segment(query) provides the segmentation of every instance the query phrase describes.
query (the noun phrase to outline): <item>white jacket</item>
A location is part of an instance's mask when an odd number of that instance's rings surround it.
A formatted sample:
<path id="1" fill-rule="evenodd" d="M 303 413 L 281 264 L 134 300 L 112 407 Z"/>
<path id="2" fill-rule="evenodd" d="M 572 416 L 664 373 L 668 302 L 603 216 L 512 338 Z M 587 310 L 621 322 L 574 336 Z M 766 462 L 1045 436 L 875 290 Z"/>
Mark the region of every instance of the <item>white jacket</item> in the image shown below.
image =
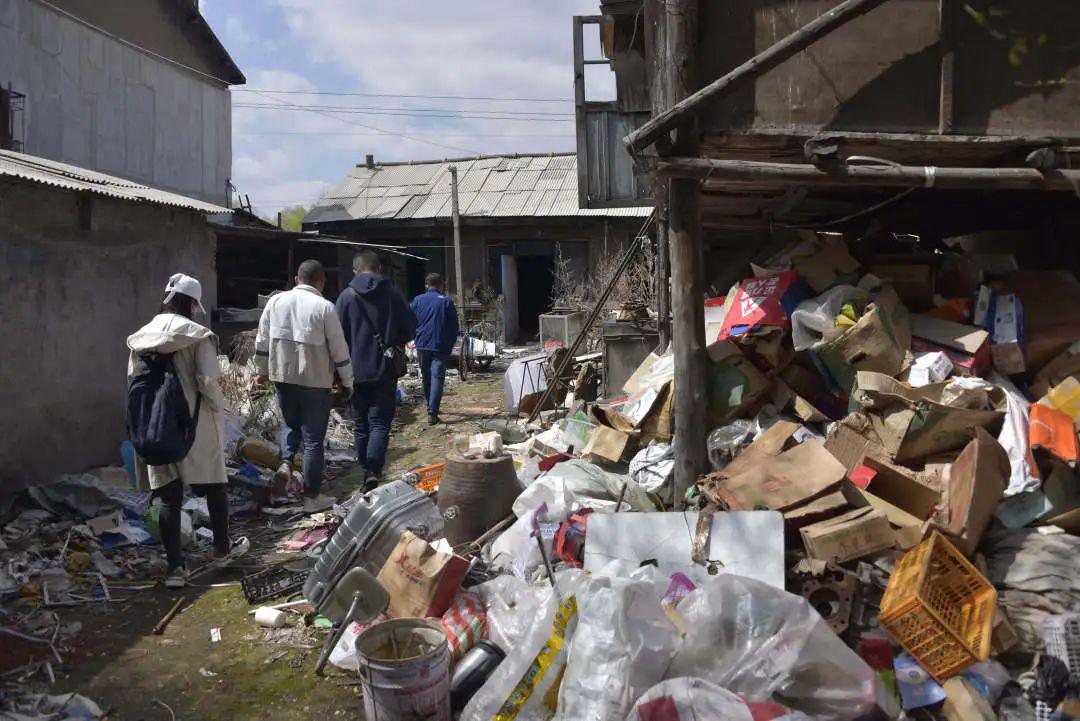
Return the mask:
<path id="1" fill-rule="evenodd" d="M 340 321 L 333 304 L 326 300 L 316 288 L 308 285 L 298 285 L 291 290 L 274 295 L 269 300 L 261 316 L 256 339 L 255 362 L 260 373 L 276 383 L 286 383 L 312 388 L 332 388 L 335 368 L 343 386 L 351 388 L 354 383 L 349 351 Z"/>
<path id="2" fill-rule="evenodd" d="M 149 352 L 170 353 L 191 413 L 195 411 L 197 395 L 202 397 L 194 442 L 188 455 L 178 463 L 161 466 L 149 466 L 140 461 L 135 464 L 140 488 L 158 489 L 178 478 L 188 485 L 227 483 L 223 444 L 223 415 L 224 402 L 218 379 L 220 374 L 215 337 L 209 329 L 180 315 L 164 312 L 156 316 L 146 325 L 128 337 L 127 344 L 130 351 L 128 373 L 129 380 L 139 368 L 139 354 Z"/>

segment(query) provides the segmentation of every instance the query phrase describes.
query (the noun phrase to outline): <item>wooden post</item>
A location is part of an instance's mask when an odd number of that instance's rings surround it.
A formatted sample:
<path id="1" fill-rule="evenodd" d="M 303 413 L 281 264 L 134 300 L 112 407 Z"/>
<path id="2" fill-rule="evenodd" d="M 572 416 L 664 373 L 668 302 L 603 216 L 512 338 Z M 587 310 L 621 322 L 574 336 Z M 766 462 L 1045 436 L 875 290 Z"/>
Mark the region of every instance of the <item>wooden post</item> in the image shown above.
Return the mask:
<path id="1" fill-rule="evenodd" d="M 657 178 L 653 184 L 653 191 L 655 203 L 657 244 L 655 276 L 659 342 L 658 353 L 666 351 L 671 341 L 671 274 L 668 230 L 668 182 Z M 663 0 L 645 0 L 643 10 L 645 58 L 658 59 L 662 57 L 666 46 L 666 12 Z M 663 112 L 674 104 L 668 82 L 670 74 L 655 60 L 647 66 L 651 100 L 651 109 L 654 116 Z"/>
<path id="2" fill-rule="evenodd" d="M 668 234 L 671 274 L 672 333 L 675 362 L 675 380 L 673 385 L 674 439 L 676 465 L 674 475 L 675 508 L 682 509 L 686 491 L 706 468 L 706 358 L 704 338 L 704 281 L 698 201 L 699 183 L 696 179 L 673 178 L 668 181 Z M 672 101 L 677 103 L 696 91 L 697 77 L 696 67 L 698 24 L 698 0 L 667 0 L 663 49 L 659 72 L 664 73 Z M 674 152 L 693 156 L 697 150 L 697 129 L 692 116 L 683 116 L 680 120 L 689 121 L 677 127 Z"/>
<path id="3" fill-rule="evenodd" d="M 806 25 L 703 88 L 685 96 L 680 95 L 675 104 L 659 115 L 654 115 L 648 122 L 628 135 L 624 141 L 632 152 L 637 152 L 658 140 L 663 135 L 696 115 L 706 103 L 714 101 L 744 83 L 762 75 L 808 47 L 829 33 L 887 1 L 883 0 L 846 0 Z M 667 22 L 671 23 L 671 15 L 669 11 Z"/>
<path id="4" fill-rule="evenodd" d="M 954 39 L 954 12 L 955 4 L 954 0 L 939 0 L 939 34 L 940 68 L 939 121 L 938 133 L 944 134 L 952 131 L 954 120 L 954 105 L 953 101 L 955 44 Z"/>
<path id="5" fill-rule="evenodd" d="M 671 272 L 669 246 L 667 183 L 665 179 L 654 184 L 656 214 L 656 231 L 657 235 L 655 276 L 659 342 L 659 353 L 665 352 L 671 341 Z"/>
<path id="6" fill-rule="evenodd" d="M 459 313 L 464 314 L 465 299 L 463 287 L 462 254 L 460 227 L 459 198 L 458 189 L 458 178 L 456 166 L 450 165 L 449 170 L 451 178 L 452 223 L 453 229 L 455 264 L 455 279 Z"/>

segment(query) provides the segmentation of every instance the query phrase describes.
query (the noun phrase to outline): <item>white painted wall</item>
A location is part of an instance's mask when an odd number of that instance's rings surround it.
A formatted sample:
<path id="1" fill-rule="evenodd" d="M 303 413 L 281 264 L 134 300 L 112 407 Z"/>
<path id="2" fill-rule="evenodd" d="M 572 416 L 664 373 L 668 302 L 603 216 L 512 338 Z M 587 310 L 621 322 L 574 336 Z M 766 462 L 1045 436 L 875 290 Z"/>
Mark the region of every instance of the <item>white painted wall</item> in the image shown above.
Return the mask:
<path id="1" fill-rule="evenodd" d="M 26 95 L 24 152 L 92 169 L 222 205 L 227 203 L 226 181 L 231 177 L 231 99 L 226 86 L 133 48 L 31 0 L 0 0 L 0 83 Z"/>

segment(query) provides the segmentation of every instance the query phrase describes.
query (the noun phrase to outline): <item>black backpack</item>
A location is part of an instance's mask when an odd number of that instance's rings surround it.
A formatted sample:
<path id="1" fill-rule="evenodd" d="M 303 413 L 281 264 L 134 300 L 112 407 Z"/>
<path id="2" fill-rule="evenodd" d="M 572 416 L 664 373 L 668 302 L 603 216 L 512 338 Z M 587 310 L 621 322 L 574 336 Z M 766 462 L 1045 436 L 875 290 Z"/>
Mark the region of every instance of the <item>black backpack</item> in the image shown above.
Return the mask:
<path id="1" fill-rule="evenodd" d="M 148 353 L 140 355 L 140 366 L 129 382 L 127 400 L 127 425 L 128 435 L 138 455 L 150 466 L 160 466 L 179 462 L 187 456 L 194 442 L 202 395 L 197 396 L 194 419 L 191 413 L 173 362 L 172 354 Z"/>

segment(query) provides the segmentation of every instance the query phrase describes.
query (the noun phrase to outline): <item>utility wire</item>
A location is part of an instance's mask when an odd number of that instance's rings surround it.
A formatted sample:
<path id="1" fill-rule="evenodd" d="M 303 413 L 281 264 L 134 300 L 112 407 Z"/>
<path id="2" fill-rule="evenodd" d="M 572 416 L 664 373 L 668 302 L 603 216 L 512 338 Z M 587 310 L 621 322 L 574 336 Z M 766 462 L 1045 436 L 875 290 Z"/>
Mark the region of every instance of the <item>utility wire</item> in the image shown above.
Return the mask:
<path id="1" fill-rule="evenodd" d="M 322 113 L 338 113 L 346 115 L 365 115 L 385 117 L 425 118 L 442 119 L 487 120 L 530 122 L 565 123 L 572 122 L 572 118 L 521 117 L 517 116 L 461 114 L 455 113 L 394 112 L 386 111 L 372 111 L 345 109 L 315 108 L 298 106 L 282 107 L 270 105 L 237 103 L 232 106 L 237 109 L 278 110 L 293 110 Z"/>
<path id="2" fill-rule="evenodd" d="M 302 104 L 294 103 L 295 108 L 330 110 L 390 111 L 397 112 L 432 112 L 455 113 L 469 113 L 493 115 L 548 116 L 554 117 L 569 118 L 575 117 L 573 113 L 538 111 L 489 110 L 469 108 L 459 108 L 408 106 L 375 106 L 353 105 Z M 233 104 L 234 107 L 267 107 L 276 108 L 281 107 L 276 104 L 241 101 Z"/>
<path id="3" fill-rule="evenodd" d="M 413 132 L 412 135 L 422 136 L 453 137 L 481 137 L 488 138 L 511 137 L 566 138 L 576 137 L 571 133 L 433 133 Z M 367 132 L 339 132 L 335 131 L 329 132 L 307 131 L 252 131 L 248 132 L 238 132 L 233 134 L 244 136 L 263 136 L 286 135 L 315 136 L 377 136 L 381 133 Z"/>
<path id="4" fill-rule="evenodd" d="M 312 95 L 358 97 L 424 99 L 485 101 L 504 102 L 534 102 L 573 103 L 573 98 L 536 98 L 480 96 L 444 95 L 421 95 L 372 93 L 337 91 L 310 91 L 257 89 L 246 87 L 233 87 L 234 92 L 249 92 L 259 94 L 292 95 Z"/>
<path id="5" fill-rule="evenodd" d="M 300 107 L 301 110 L 326 116 L 343 123 L 363 128 L 383 135 L 394 136 L 438 147 L 479 155 L 479 151 L 454 145 L 445 144 L 400 132 L 392 131 L 343 118 L 328 112 L 320 110 L 312 110 Z M 264 95 L 268 99 L 280 104 L 284 107 L 293 107 L 292 103 L 280 100 L 268 95 Z M 260 91 L 251 91 L 257 94 L 263 95 Z"/>

